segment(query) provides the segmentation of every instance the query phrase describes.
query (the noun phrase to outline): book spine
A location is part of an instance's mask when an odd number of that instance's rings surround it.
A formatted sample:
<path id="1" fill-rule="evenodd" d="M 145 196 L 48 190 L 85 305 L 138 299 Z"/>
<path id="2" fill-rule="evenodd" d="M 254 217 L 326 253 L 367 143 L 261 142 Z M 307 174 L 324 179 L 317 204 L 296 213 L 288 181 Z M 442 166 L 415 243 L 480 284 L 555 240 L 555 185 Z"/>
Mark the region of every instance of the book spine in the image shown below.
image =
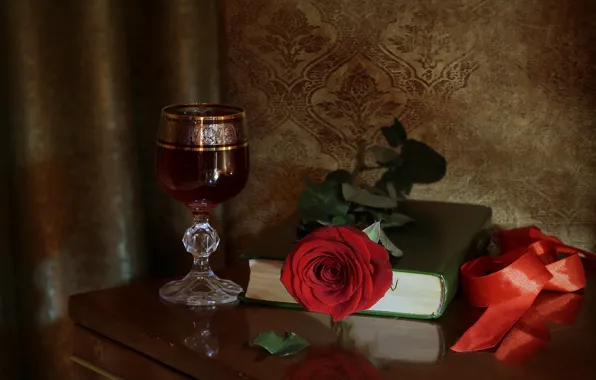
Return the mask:
<path id="1" fill-rule="evenodd" d="M 488 246 L 490 243 L 492 235 L 492 219 L 490 216 L 475 236 L 466 250 L 467 251 L 465 255 L 455 255 L 453 261 L 448 264 L 445 271 L 441 275 L 443 285 L 444 293 L 443 301 L 438 313 L 432 318 L 439 318 L 444 313 L 448 306 L 455 296 L 459 287 L 459 272 L 462 265 L 466 262 L 472 259 L 487 253 Z"/>

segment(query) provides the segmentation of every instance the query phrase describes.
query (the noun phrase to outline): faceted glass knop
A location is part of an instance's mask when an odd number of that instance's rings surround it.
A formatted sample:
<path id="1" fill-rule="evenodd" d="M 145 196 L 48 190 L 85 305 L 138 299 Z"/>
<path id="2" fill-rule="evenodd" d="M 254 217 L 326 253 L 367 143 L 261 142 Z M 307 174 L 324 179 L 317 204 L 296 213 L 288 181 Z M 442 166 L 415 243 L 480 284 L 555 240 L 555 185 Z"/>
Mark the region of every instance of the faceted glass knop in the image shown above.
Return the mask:
<path id="1" fill-rule="evenodd" d="M 208 222 L 201 221 L 197 221 L 189 228 L 187 230 L 182 240 L 187 251 L 195 256 L 204 257 L 208 257 L 209 255 L 217 250 L 220 240 L 217 233 Z"/>

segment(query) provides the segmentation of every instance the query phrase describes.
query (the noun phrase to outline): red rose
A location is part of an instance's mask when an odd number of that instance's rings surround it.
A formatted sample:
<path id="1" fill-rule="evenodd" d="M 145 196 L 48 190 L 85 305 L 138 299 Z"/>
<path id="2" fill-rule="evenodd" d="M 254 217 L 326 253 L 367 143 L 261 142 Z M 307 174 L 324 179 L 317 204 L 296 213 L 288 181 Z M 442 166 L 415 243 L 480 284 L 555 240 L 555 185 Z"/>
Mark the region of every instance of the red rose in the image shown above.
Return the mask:
<path id="1" fill-rule="evenodd" d="M 285 261 L 281 273 L 281 281 L 295 300 L 307 310 L 331 315 L 335 322 L 355 312 L 368 309 L 384 296 L 391 286 L 393 274 L 387 250 L 371 240 L 364 232 L 353 227 L 339 227 L 331 226 L 321 228 L 311 233 L 297 243 Z"/>
<path id="2" fill-rule="evenodd" d="M 305 360 L 291 366 L 286 373 L 284 380 L 328 379 L 363 380 L 380 380 L 381 376 L 377 368 L 372 365 L 368 359 L 358 352 L 339 348 L 321 348 L 312 350 Z"/>

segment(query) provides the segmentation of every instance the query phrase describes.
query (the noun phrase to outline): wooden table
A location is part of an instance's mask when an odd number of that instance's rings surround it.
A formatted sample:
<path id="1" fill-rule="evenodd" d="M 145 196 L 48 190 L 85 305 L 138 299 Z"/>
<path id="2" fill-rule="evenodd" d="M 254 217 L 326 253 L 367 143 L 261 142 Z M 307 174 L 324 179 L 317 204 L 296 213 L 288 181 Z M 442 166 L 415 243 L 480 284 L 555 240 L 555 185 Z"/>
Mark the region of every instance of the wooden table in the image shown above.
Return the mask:
<path id="1" fill-rule="evenodd" d="M 327 316 L 299 311 L 239 304 L 207 309 L 194 309 L 166 304 L 158 298 L 158 288 L 165 280 L 137 284 L 72 296 L 70 303 L 70 316 L 75 325 L 75 335 L 72 359 L 77 379 L 218 379 L 282 379 L 288 373 L 332 360 L 351 371 L 367 369 L 371 360 L 379 368 L 365 377 L 349 377 L 367 379 L 525 379 L 592 379 L 596 361 L 596 267 L 591 263 L 586 263 L 588 282 L 578 318 L 570 325 L 549 324 L 552 340 L 523 364 L 507 364 L 497 360 L 491 352 L 455 353 L 448 348 L 478 316 L 479 310 L 468 307 L 463 299 L 457 297 L 444 316 L 435 322 L 358 316 L 349 317 L 344 324 L 332 326 Z M 255 334 L 270 329 L 282 332 L 286 329 L 297 333 L 311 342 L 311 347 L 295 355 L 283 358 L 269 355 L 248 344 Z M 230 275 L 245 286 L 247 273 L 243 268 Z M 359 354 L 355 355 L 349 348 L 355 346 Z"/>

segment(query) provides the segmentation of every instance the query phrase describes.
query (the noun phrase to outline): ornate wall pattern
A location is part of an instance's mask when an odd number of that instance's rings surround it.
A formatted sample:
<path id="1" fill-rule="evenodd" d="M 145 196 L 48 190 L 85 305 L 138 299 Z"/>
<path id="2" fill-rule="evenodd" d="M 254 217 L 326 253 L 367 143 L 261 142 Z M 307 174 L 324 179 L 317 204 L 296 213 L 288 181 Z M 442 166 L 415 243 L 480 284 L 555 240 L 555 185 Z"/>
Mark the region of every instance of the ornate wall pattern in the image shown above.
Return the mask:
<path id="1" fill-rule="evenodd" d="M 252 172 L 247 189 L 231 203 L 229 225 L 236 235 L 237 248 L 266 225 L 292 214 L 303 183 L 303 174 L 320 176 L 330 169 L 351 168 L 358 139 L 383 141 L 377 129 L 399 116 L 411 135 L 432 145 L 448 159 L 448 174 L 441 183 L 416 187 L 411 197 L 492 205 L 496 222 L 508 226 L 535 224 L 573 244 L 589 249 L 596 249 L 596 113 L 594 109 L 596 90 L 596 3 L 585 0 L 566 2 L 554 0 L 518 0 L 499 2 L 484 0 L 446 0 L 400 1 L 379 0 L 271 1 L 227 1 L 224 6 L 227 45 L 228 101 L 247 107 L 250 125 Z"/>

